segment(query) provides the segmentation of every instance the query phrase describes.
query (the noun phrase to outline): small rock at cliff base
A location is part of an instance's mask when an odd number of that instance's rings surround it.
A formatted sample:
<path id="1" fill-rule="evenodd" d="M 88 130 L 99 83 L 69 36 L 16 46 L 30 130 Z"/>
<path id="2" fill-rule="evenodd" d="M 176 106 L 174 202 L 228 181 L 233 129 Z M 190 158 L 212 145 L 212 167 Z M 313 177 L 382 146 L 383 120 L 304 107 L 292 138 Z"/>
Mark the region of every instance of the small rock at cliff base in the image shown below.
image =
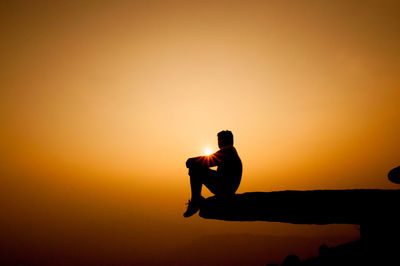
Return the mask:
<path id="1" fill-rule="evenodd" d="M 391 170 L 388 174 L 388 179 L 392 182 L 398 184 L 400 184 L 400 166 L 398 167 L 397 167 Z"/>

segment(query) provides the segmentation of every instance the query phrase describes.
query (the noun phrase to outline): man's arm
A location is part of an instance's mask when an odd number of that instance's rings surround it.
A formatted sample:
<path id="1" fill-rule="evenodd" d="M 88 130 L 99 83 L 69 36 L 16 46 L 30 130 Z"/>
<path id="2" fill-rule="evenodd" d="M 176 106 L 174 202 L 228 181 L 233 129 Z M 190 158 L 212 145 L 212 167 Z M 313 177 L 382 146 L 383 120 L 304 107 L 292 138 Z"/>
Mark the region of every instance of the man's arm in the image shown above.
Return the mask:
<path id="1" fill-rule="evenodd" d="M 209 167 L 217 166 L 221 163 L 223 154 L 222 153 L 221 151 L 218 151 L 213 154 L 209 156 L 202 156 L 190 158 L 186 161 L 186 167 L 189 168 L 198 165 L 198 166 Z"/>

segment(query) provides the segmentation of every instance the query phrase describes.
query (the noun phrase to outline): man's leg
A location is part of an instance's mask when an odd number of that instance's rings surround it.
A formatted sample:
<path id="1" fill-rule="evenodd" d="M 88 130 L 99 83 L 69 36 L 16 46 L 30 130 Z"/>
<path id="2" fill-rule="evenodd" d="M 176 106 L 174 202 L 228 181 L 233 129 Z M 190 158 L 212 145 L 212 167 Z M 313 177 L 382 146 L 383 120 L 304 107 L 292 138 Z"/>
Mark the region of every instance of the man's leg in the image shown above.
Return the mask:
<path id="1" fill-rule="evenodd" d="M 212 179 L 212 175 L 215 171 L 208 169 L 210 168 L 204 167 L 190 167 L 189 170 L 191 190 L 191 199 L 188 204 L 188 208 L 184 214 L 185 217 L 189 217 L 196 213 L 199 210 L 201 202 L 204 198 L 201 195 L 202 185 L 210 182 L 206 182 Z"/>
<path id="2" fill-rule="evenodd" d="M 189 169 L 190 182 L 191 190 L 191 201 L 196 201 L 200 199 L 202 187 L 202 176 L 205 171 L 205 169 L 192 167 L 190 168 Z"/>
<path id="3" fill-rule="evenodd" d="M 207 186 L 210 190 L 210 191 L 214 193 L 213 188 L 212 190 L 213 185 L 212 183 L 216 181 L 215 177 L 216 175 L 216 171 L 212 170 L 207 167 L 193 167 L 189 169 L 191 192 L 192 200 L 196 201 L 200 199 L 202 199 L 201 193 L 203 184 Z"/>
<path id="4" fill-rule="evenodd" d="M 204 180 L 204 184 L 216 197 L 218 199 L 228 200 L 232 198 L 236 191 L 238 186 L 235 185 L 230 178 L 219 174 L 215 171 L 211 170 L 208 171 L 210 171 L 207 176 L 207 177 L 209 177 Z"/>

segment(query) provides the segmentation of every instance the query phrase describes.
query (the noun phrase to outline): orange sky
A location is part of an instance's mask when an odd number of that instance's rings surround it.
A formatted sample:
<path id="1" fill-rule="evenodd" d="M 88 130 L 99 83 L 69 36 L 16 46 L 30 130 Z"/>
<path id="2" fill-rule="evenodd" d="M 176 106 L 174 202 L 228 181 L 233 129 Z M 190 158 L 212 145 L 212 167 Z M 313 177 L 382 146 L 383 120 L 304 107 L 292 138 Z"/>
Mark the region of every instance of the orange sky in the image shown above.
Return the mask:
<path id="1" fill-rule="evenodd" d="M 38 201 L 36 209 L 55 209 L 49 202 L 65 202 L 69 206 L 95 206 L 101 202 L 125 211 L 131 206 L 139 213 L 183 226 L 181 218 L 185 202 L 190 195 L 185 159 L 201 154 L 206 147 L 217 149 L 216 133 L 227 128 L 233 132 L 236 146 L 244 166 L 243 182 L 238 192 L 295 189 L 399 188 L 387 180 L 388 170 L 399 165 L 400 151 L 400 64 L 399 1 L 342 1 L 329 4 L 318 1 L 120 1 L 62 1 L 53 2 L 11 1 L 1 5 L 0 27 L 3 33 L 1 47 L 0 136 L 3 198 L 10 204 L 5 206 L 15 210 L 16 216 L 10 218 L 10 225 L 28 209 L 22 195 L 30 195 Z M 194 218 L 191 227 L 208 232 L 203 220 Z M 267 233 L 264 222 L 248 232 Z M 97 214 L 107 216 L 107 211 L 99 207 Z M 277 231 L 295 233 L 295 229 L 284 228 Z M 226 226 L 216 225 L 214 232 Z M 36 214 L 32 210 L 31 219 L 36 220 Z"/>

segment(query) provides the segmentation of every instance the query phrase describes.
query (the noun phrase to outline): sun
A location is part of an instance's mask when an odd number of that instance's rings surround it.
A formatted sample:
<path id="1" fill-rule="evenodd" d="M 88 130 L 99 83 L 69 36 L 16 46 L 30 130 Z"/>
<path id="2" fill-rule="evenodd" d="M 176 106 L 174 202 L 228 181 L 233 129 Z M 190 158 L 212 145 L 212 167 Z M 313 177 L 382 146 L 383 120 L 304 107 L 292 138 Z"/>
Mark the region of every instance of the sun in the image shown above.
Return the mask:
<path id="1" fill-rule="evenodd" d="M 207 148 L 204 149 L 204 153 L 207 157 L 208 156 L 212 154 L 212 150 L 211 149 L 207 147 Z"/>

